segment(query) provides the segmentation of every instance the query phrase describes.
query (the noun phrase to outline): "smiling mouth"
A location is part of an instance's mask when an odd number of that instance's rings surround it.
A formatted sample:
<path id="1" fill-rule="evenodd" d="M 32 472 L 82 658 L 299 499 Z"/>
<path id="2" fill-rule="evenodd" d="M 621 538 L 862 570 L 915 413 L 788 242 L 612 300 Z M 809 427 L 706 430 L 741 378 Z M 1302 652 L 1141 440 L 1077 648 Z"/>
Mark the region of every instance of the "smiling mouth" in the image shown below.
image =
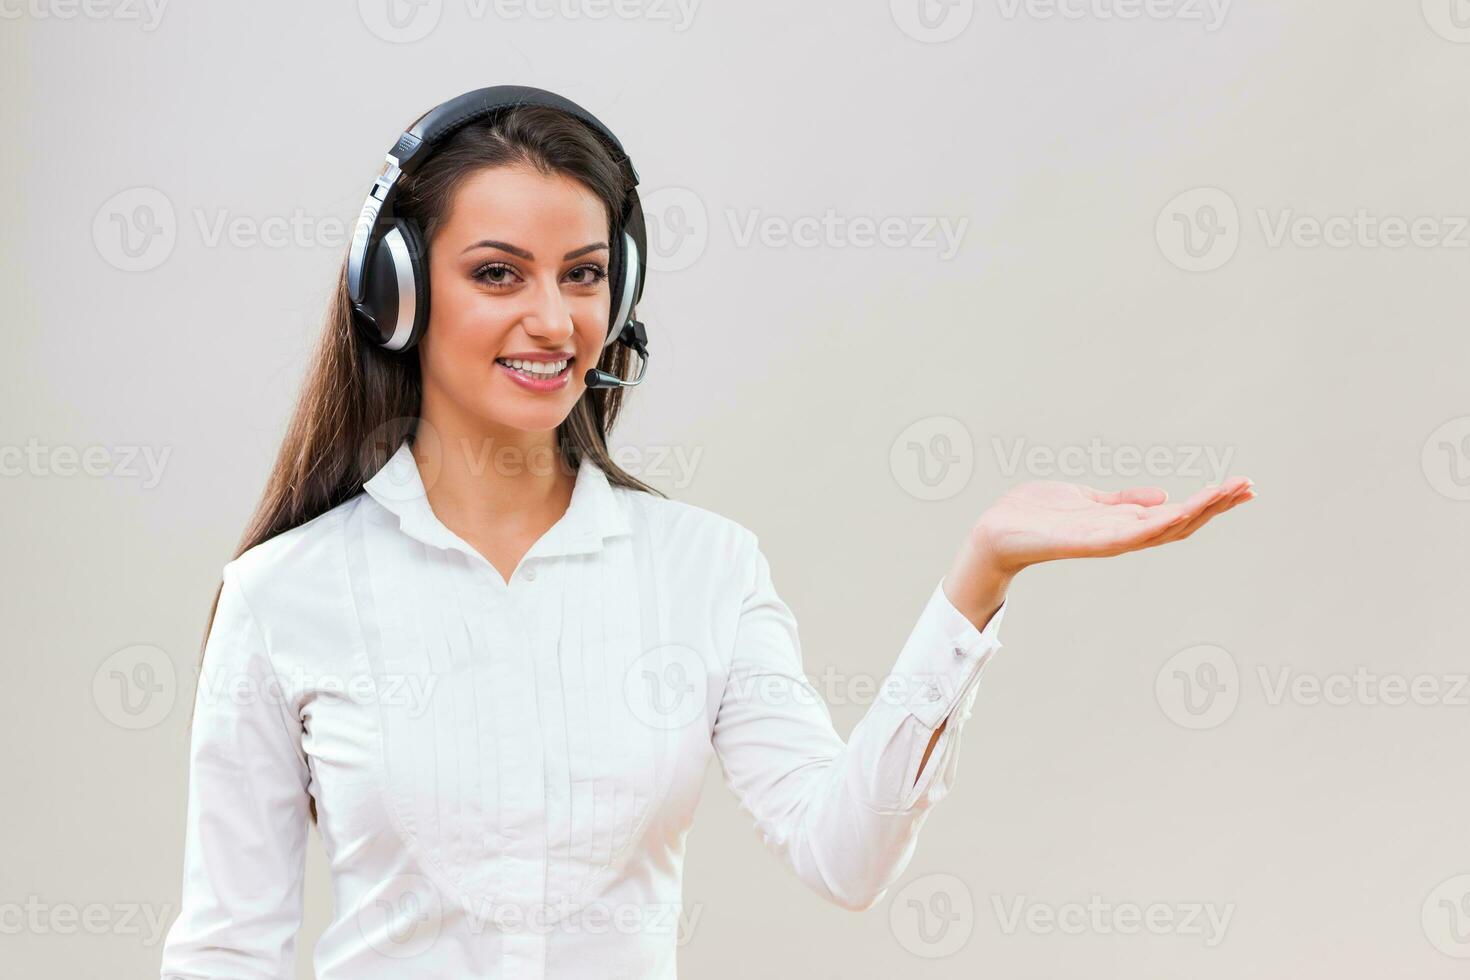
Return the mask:
<path id="1" fill-rule="evenodd" d="M 571 375 L 574 359 L 570 358 L 558 361 L 530 361 L 513 358 L 508 359 L 498 358 L 494 361 L 506 374 L 511 382 L 529 392 L 552 394 L 566 390 L 571 385 Z"/>
<path id="2" fill-rule="evenodd" d="M 572 359 L 551 362 L 496 358 L 496 363 L 502 365 L 518 375 L 532 380 L 541 381 L 553 380 L 564 375 L 571 369 Z"/>

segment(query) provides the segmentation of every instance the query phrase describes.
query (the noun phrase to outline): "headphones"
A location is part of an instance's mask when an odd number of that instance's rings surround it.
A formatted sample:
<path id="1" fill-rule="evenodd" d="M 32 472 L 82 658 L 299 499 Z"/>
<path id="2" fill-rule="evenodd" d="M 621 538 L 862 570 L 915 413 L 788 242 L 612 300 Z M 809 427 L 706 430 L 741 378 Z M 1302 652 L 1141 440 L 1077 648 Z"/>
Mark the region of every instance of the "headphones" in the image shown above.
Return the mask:
<path id="1" fill-rule="evenodd" d="M 632 382 L 594 368 L 586 374 L 587 387 L 632 386 L 642 382 L 648 361 L 646 326 L 631 315 L 641 295 L 646 273 L 646 230 L 637 188 L 638 175 L 617 137 L 593 115 L 569 100 L 542 89 L 522 86 L 493 86 L 472 91 L 429 110 L 401 135 L 387 154 L 385 167 L 370 190 L 356 224 L 347 264 L 347 286 L 357 328 L 369 342 L 386 351 L 409 351 L 421 338 L 428 323 L 430 302 L 427 246 L 416 222 L 392 213 L 403 175 L 412 175 L 437 148 L 459 129 L 520 106 L 543 106 L 569 113 L 595 132 L 613 153 L 629 182 L 626 205 L 611 230 L 608 280 L 611 288 L 609 322 L 602 349 L 618 341 L 638 353 L 642 366 Z"/>

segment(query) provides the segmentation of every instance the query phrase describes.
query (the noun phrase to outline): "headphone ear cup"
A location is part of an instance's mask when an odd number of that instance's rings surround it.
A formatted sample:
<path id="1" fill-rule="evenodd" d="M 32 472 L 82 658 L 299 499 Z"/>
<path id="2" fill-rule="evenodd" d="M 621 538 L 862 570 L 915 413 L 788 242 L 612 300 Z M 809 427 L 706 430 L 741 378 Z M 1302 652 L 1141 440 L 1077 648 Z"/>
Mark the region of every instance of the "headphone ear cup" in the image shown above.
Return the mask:
<path id="1" fill-rule="evenodd" d="M 400 219 L 395 222 L 403 234 L 410 260 L 413 290 L 415 298 L 415 312 L 407 341 L 402 349 L 410 349 L 421 340 L 429 322 L 430 304 L 428 249 L 417 223 L 409 219 Z"/>
<path id="2" fill-rule="evenodd" d="M 630 320 L 642 292 L 646 263 L 645 231 L 642 211 L 636 193 L 630 191 L 629 210 L 612 238 L 609 279 L 612 285 L 610 300 L 611 314 L 608 333 L 603 346 L 608 346 L 621 336 L 624 325 Z"/>
<path id="3" fill-rule="evenodd" d="M 609 319 L 603 345 L 604 350 L 616 340 L 622 325 L 618 320 L 618 315 L 625 289 L 625 278 L 626 250 L 623 230 L 615 229 L 610 241 L 609 268 L 608 278 L 610 298 Z"/>
<path id="4" fill-rule="evenodd" d="M 429 308 L 427 251 L 415 222 L 407 219 L 393 219 L 374 248 L 368 263 L 365 305 L 376 327 L 376 337 L 369 337 L 382 348 L 393 351 L 404 351 L 412 348 L 421 337 L 428 322 Z"/>
<path id="5" fill-rule="evenodd" d="M 632 306 L 636 307 L 641 298 L 647 274 L 648 254 L 644 214 L 636 191 L 630 191 L 629 212 L 623 226 L 624 233 L 629 242 L 629 248 L 636 256 L 636 261 L 630 262 L 628 272 L 636 277 L 632 294 Z"/>

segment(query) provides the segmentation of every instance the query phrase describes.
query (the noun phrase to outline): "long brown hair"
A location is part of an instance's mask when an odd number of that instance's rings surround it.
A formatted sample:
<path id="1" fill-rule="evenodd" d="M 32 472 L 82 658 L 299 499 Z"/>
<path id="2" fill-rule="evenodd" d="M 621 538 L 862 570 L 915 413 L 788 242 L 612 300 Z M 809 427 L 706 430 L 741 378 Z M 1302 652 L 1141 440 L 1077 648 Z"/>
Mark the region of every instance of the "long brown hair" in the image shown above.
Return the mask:
<path id="1" fill-rule="evenodd" d="M 390 353 L 366 341 L 353 326 L 345 257 L 312 361 L 263 494 L 235 551 L 234 558 L 274 536 L 307 522 L 356 495 L 405 439 L 412 440 L 420 411 L 422 389 L 418 356 Z M 544 106 L 519 106 L 489 121 L 463 127 L 444 143 L 401 188 L 394 214 L 416 220 L 428 243 L 447 219 L 454 193 L 465 178 L 482 169 L 508 165 L 529 166 L 546 175 L 561 174 L 578 180 L 605 202 L 611 232 L 630 191 L 622 169 L 600 138 L 573 116 Z M 621 469 L 610 456 L 607 439 L 622 406 L 622 387 L 588 389 L 556 431 L 557 457 L 573 473 L 583 458 L 591 458 L 613 485 L 667 496 Z M 619 343 L 603 350 L 598 368 L 625 378 L 633 353 Z M 222 581 L 211 607 L 201 647 L 201 665 L 223 587 Z"/>

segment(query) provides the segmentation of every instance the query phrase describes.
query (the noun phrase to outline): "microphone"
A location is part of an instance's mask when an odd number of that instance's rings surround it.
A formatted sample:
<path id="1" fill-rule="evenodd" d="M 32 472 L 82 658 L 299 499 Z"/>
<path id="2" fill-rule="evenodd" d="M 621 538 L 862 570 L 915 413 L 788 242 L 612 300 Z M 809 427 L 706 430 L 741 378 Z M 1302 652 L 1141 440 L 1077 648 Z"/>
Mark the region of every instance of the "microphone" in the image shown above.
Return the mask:
<path id="1" fill-rule="evenodd" d="M 619 342 L 635 351 L 640 359 L 640 368 L 636 377 L 630 381 L 611 373 L 595 368 L 589 369 L 584 377 L 584 382 L 588 388 L 632 387 L 641 383 L 648 367 L 649 355 L 647 349 L 647 336 L 645 326 L 641 321 L 630 319 L 625 325 L 618 338 Z"/>

